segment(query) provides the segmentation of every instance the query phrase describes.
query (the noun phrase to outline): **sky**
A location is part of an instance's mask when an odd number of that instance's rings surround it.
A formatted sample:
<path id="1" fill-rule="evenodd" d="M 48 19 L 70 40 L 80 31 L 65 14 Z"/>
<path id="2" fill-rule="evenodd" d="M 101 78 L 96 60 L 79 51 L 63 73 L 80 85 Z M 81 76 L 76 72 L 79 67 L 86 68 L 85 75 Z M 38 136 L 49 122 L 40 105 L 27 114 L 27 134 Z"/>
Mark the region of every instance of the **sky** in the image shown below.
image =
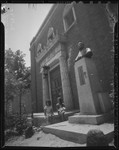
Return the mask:
<path id="1" fill-rule="evenodd" d="M 6 4 L 1 4 L 3 5 L 10 8 L 5 14 L 1 15 L 1 19 L 5 27 L 5 49 L 9 49 L 10 48 L 14 51 L 19 50 L 19 49 L 25 53 L 26 55 L 24 59 L 25 59 L 26 66 L 29 67 L 31 63 L 30 60 L 30 53 L 29 49 L 30 47 L 30 43 L 33 38 L 36 34 L 44 20 L 47 15 L 53 4 L 46 4 L 48 3 L 42 4 L 36 4 L 33 8 L 33 5 L 25 4 L 8 4 L 4 3 Z"/>

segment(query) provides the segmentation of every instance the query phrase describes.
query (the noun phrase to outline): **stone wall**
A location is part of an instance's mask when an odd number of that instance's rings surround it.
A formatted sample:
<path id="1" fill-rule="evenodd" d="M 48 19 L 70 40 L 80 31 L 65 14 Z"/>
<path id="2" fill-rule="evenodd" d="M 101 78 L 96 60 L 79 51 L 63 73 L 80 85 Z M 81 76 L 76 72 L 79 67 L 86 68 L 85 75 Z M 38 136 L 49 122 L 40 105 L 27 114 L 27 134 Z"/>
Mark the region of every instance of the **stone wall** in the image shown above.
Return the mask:
<path id="1" fill-rule="evenodd" d="M 36 69 L 35 54 L 35 47 L 34 46 L 30 47 L 32 48 L 31 53 L 31 96 L 32 102 L 33 112 L 37 112 L 37 106 L 36 108 L 37 104 L 37 96 L 36 89 L 37 91 L 36 84 Z"/>

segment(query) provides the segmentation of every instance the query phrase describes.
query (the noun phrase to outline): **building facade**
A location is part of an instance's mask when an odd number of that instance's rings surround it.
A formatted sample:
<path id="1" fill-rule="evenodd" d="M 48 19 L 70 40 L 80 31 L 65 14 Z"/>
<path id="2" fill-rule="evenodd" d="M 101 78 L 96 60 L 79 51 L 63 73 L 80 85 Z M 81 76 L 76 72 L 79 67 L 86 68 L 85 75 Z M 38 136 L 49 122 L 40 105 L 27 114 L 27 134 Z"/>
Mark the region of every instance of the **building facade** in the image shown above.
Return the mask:
<path id="1" fill-rule="evenodd" d="M 80 42 L 84 43 L 85 48 L 90 48 L 93 53 L 92 59 L 96 66 L 98 73 L 99 80 L 104 92 L 110 92 L 111 87 L 110 86 L 110 81 L 112 80 L 113 72 L 113 58 L 111 54 L 113 50 L 113 29 L 110 24 L 109 15 L 106 9 L 106 4 L 97 4 L 89 3 L 91 4 L 76 3 L 74 2 L 70 4 L 54 4 L 48 14 L 36 35 L 32 40 L 30 44 L 31 62 L 31 72 L 32 100 L 33 112 L 42 112 L 45 104 L 45 101 L 49 99 L 52 101 L 53 110 L 56 111 L 57 96 L 60 92 L 67 110 L 80 109 L 78 98 L 78 91 L 76 83 L 76 79 L 74 67 L 75 63 L 75 59 L 78 55 L 79 51 L 78 43 Z"/>

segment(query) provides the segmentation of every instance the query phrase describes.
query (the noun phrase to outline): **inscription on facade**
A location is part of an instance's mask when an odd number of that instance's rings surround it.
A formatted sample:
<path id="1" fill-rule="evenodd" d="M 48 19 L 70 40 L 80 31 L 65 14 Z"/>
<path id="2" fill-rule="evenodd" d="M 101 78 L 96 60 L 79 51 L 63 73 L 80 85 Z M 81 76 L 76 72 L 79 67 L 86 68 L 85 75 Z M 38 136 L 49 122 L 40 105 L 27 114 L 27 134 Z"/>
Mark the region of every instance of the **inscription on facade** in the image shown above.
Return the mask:
<path id="1" fill-rule="evenodd" d="M 44 59 L 43 60 L 41 63 L 40 68 L 43 66 L 55 56 L 61 49 L 61 45 L 59 44 L 48 56 Z"/>

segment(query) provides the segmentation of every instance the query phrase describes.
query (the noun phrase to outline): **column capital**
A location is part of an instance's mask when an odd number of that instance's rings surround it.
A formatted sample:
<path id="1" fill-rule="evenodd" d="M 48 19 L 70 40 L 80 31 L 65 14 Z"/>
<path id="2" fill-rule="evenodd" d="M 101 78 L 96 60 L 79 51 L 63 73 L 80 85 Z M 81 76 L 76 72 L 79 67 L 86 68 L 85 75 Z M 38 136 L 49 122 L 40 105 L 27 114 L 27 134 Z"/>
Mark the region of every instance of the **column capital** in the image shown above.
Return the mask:
<path id="1" fill-rule="evenodd" d="M 49 70 L 50 67 L 45 65 L 41 68 L 43 68 L 43 70 Z"/>
<path id="2" fill-rule="evenodd" d="M 42 67 L 43 69 L 42 74 L 43 72 L 43 78 L 46 78 L 48 75 L 48 70 L 51 68 L 48 66 L 44 66 Z"/>

